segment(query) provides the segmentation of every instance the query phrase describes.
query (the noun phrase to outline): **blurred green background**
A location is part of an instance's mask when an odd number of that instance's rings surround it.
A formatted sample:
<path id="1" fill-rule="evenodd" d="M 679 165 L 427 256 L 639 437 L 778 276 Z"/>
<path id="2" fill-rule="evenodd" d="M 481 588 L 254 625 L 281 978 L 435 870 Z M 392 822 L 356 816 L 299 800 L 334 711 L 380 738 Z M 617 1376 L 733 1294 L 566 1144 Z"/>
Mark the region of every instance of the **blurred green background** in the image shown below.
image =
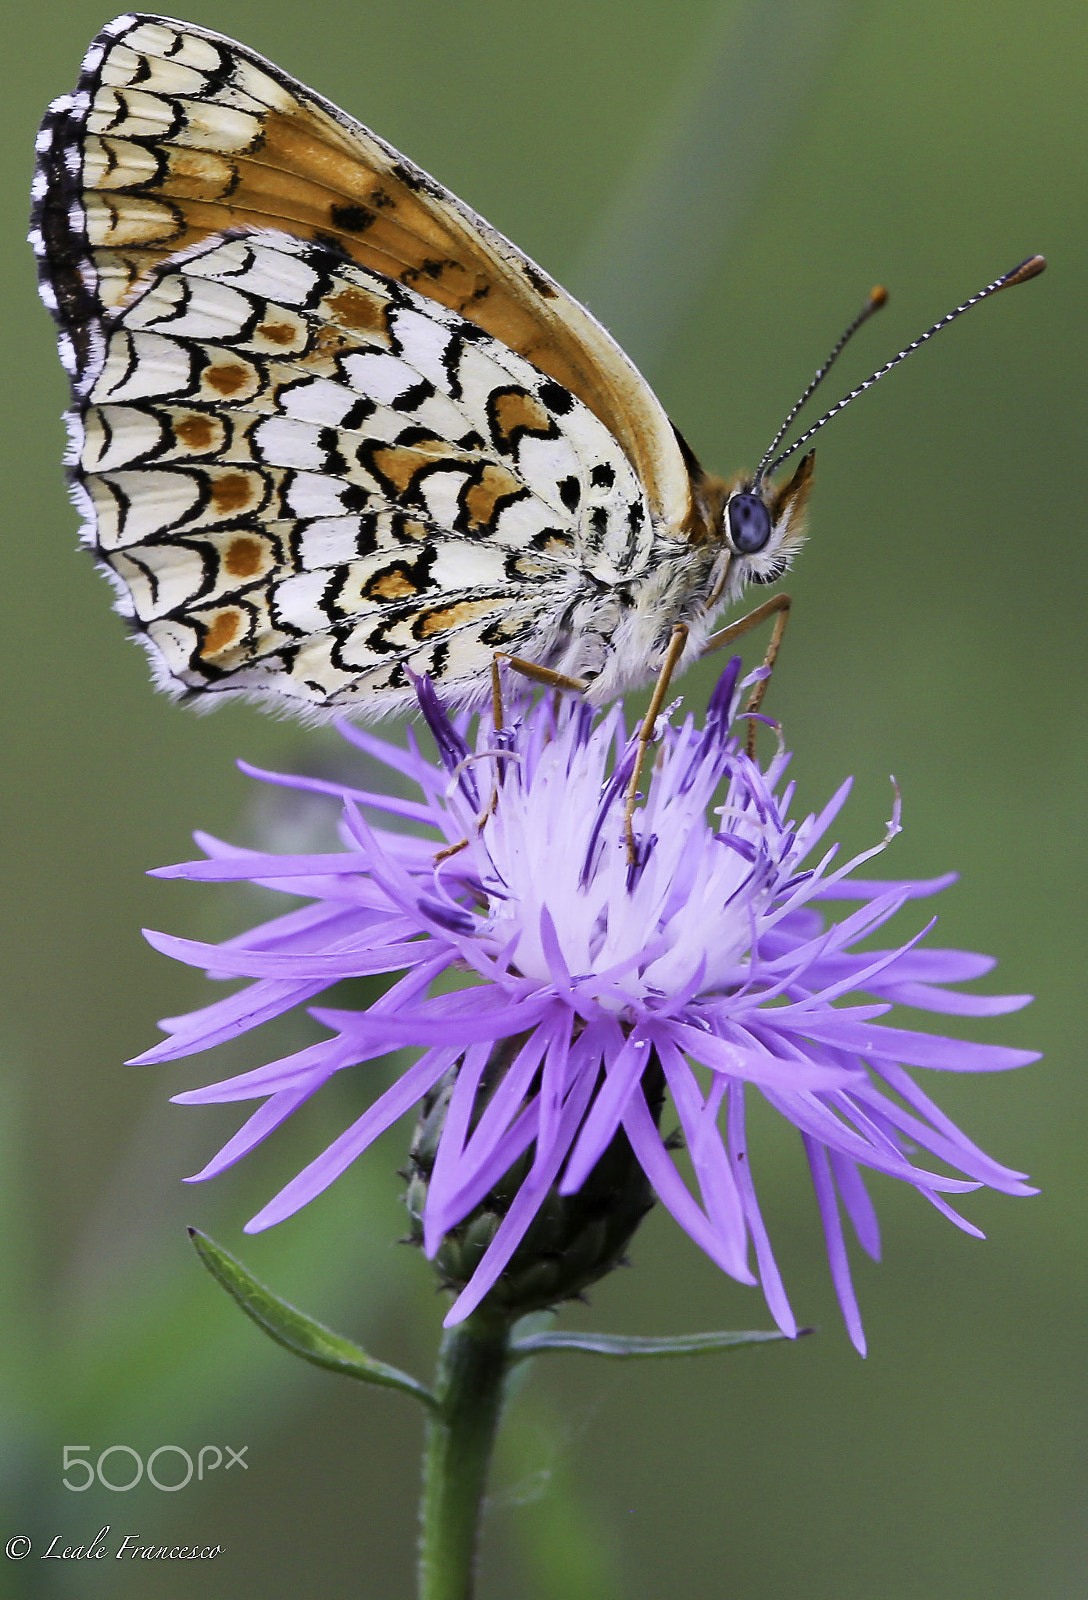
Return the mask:
<path id="1" fill-rule="evenodd" d="M 856 1266 L 871 1355 L 859 1361 L 840 1328 L 799 1148 L 766 1117 L 752 1139 L 763 1201 L 797 1313 L 821 1331 L 801 1344 L 635 1371 L 558 1358 L 535 1369 L 512 1408 L 486 1533 L 480 1600 L 719 1600 L 1061 1600 L 1085 1595 L 1084 805 L 1085 682 L 1083 485 L 1088 21 L 1081 0 L 722 4 L 717 0 L 420 0 L 404 7 L 328 0 L 192 0 L 190 19 L 237 36 L 372 125 L 472 204 L 589 303 L 628 345 L 706 465 L 728 472 L 757 459 L 781 416 L 874 280 L 892 300 L 831 383 L 829 401 L 950 306 L 1037 249 L 1051 258 L 1045 278 L 977 310 L 822 436 L 811 539 L 790 582 L 797 606 L 769 707 L 784 720 L 806 808 L 853 771 L 859 781 L 842 830 L 852 848 L 880 837 L 894 771 L 903 790 L 905 830 L 879 869 L 892 876 L 962 871 L 941 909 L 940 940 L 999 954 L 1001 983 L 1039 996 L 1029 1013 L 975 1028 L 979 1036 L 1046 1049 L 1045 1063 L 1002 1078 L 940 1081 L 937 1096 L 980 1143 L 1042 1184 L 1039 1199 L 967 1198 L 988 1243 L 962 1237 L 915 1197 L 876 1181 L 886 1260 Z M 333 742 L 243 707 L 201 719 L 154 695 L 76 535 L 59 468 L 65 390 L 23 236 L 34 129 L 47 100 L 72 86 L 84 48 L 107 14 L 92 0 L 41 0 L 10 13 L 2 105 L 5 526 L 3 752 L 6 936 L 0 1189 L 3 1536 L 32 1534 L 31 1559 L 0 1562 L 0 1593 L 30 1596 L 410 1596 L 418 1420 L 400 1399 L 302 1368 L 247 1325 L 191 1256 L 183 1225 L 201 1224 L 286 1295 L 394 1361 L 427 1371 L 440 1311 L 421 1263 L 395 1247 L 404 1134 L 388 1139 L 323 1199 L 270 1235 L 241 1240 L 243 1220 L 356 1112 L 370 1085 L 338 1084 L 245 1164 L 205 1189 L 182 1187 L 237 1122 L 237 1113 L 169 1107 L 168 1094 L 223 1074 L 224 1061 L 139 1069 L 120 1065 L 156 1038 L 155 1019 L 208 1000 L 206 983 L 143 945 L 140 924 L 216 938 L 255 917 L 241 893 L 147 881 L 145 868 L 188 856 L 193 826 L 256 843 L 263 820 L 233 758 L 286 767 L 330 758 Z M 652 1216 L 624 1271 L 563 1322 L 643 1333 L 770 1325 L 758 1295 L 720 1276 L 664 1216 Z M 248 1444 L 248 1465 L 175 1494 L 61 1488 L 62 1445 L 154 1447 Z M 114 1534 L 225 1545 L 210 1568 L 40 1562 L 43 1536 L 77 1544 L 108 1522 Z M 230 1053 L 231 1068 L 269 1057 L 260 1037 Z"/>

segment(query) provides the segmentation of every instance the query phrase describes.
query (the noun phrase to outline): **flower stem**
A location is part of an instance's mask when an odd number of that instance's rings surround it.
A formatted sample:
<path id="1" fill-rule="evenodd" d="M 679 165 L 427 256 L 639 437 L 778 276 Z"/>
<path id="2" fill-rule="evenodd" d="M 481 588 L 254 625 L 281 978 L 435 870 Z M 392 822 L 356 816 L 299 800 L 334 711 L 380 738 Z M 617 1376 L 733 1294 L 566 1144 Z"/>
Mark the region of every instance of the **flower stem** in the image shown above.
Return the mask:
<path id="1" fill-rule="evenodd" d="M 510 1322 L 477 1314 L 443 1335 L 433 1387 L 439 1407 L 428 1419 L 423 1478 L 419 1564 L 419 1600 L 472 1600 L 478 1528 L 491 1453 L 502 1404 L 510 1337 Z"/>

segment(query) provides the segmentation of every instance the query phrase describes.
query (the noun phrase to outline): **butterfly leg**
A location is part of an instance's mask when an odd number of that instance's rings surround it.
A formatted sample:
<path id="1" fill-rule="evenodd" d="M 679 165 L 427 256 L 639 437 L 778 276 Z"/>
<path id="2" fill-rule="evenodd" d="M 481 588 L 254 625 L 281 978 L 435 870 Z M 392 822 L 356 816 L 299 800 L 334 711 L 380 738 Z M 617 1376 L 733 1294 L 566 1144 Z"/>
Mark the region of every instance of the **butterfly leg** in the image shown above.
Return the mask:
<path id="1" fill-rule="evenodd" d="M 435 866 L 456 855 L 468 847 L 469 839 L 465 837 L 456 843 L 436 852 L 433 861 Z"/>
<path id="2" fill-rule="evenodd" d="M 688 627 L 679 623 L 674 629 L 648 708 L 639 732 L 635 761 L 625 796 L 625 832 L 628 860 L 632 865 L 637 859 L 637 849 L 633 824 L 633 819 L 639 784 L 649 749 L 652 743 L 657 720 L 673 675 L 688 640 Z"/>
<path id="3" fill-rule="evenodd" d="M 493 730 L 497 733 L 502 732 L 504 725 L 504 711 L 498 653 L 492 656 L 491 668 L 492 716 Z M 496 761 L 490 796 L 487 804 L 476 819 L 478 829 L 482 829 L 488 818 L 496 813 L 502 774 L 501 761 Z"/>
<path id="4" fill-rule="evenodd" d="M 587 680 L 568 676 L 522 658 L 502 652 L 496 652 L 493 659 L 493 696 L 496 691 L 498 662 L 503 659 L 516 671 L 531 681 L 547 687 L 579 693 L 584 693 L 590 685 Z"/>
<path id="5" fill-rule="evenodd" d="M 504 724 L 504 712 L 498 655 L 493 655 L 491 666 L 492 714 L 494 731 L 502 731 Z"/>
<path id="6" fill-rule="evenodd" d="M 492 657 L 491 669 L 492 711 L 493 729 L 501 733 L 504 725 L 504 712 L 498 654 Z M 501 766 L 497 763 L 488 802 L 477 815 L 475 820 L 477 831 L 482 831 L 488 819 L 497 809 L 499 794 Z M 437 852 L 434 859 L 436 865 L 467 848 L 469 842 L 467 837 Z"/>
<path id="7" fill-rule="evenodd" d="M 776 618 L 762 665 L 767 673 L 756 685 L 744 709 L 745 715 L 750 716 L 757 712 L 764 698 L 783 638 L 791 606 L 791 597 L 786 594 L 777 594 L 756 608 L 745 617 L 711 635 L 703 649 L 703 655 L 716 651 L 751 630 L 773 614 Z M 746 746 L 749 757 L 754 757 L 757 724 L 752 720 L 749 724 Z"/>

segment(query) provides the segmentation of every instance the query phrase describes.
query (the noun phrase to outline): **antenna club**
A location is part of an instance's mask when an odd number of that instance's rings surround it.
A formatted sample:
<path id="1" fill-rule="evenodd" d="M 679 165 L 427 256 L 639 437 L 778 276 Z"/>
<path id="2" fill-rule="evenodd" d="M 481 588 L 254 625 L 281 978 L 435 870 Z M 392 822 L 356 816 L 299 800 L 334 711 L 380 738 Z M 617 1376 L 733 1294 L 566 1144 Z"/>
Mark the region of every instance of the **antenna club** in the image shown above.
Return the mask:
<path id="1" fill-rule="evenodd" d="M 1047 263 L 1045 257 L 1038 254 L 1028 258 L 1011 271 L 1005 275 L 1001 283 L 1001 287 L 1015 286 L 1039 275 L 1045 270 Z"/>
<path id="2" fill-rule="evenodd" d="M 888 302 L 888 291 L 883 285 L 876 285 L 870 292 L 868 305 L 870 310 L 875 311 L 882 308 Z"/>

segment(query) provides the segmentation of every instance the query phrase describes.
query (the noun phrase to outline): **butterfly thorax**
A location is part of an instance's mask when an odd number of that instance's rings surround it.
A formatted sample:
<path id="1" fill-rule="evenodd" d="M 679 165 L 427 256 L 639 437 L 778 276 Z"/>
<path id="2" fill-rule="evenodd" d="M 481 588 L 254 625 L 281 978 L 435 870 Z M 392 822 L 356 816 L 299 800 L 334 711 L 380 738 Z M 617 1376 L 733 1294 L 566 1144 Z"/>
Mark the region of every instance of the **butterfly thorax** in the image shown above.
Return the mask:
<path id="1" fill-rule="evenodd" d="M 588 695 L 595 703 L 603 703 L 629 686 L 640 684 L 660 668 L 676 625 L 685 625 L 689 635 L 680 665 L 690 664 L 702 654 L 719 612 L 739 599 L 749 583 L 767 584 L 784 575 L 803 539 L 805 510 L 812 483 L 814 456 L 806 456 L 788 482 L 763 489 L 744 473 L 727 480 L 704 473 L 687 445 L 684 454 L 691 474 L 691 518 L 681 531 L 660 526 L 638 572 L 606 587 L 580 612 L 578 636 L 553 663 L 559 670 L 593 679 Z M 738 551 L 731 536 L 730 507 L 738 496 L 758 501 L 766 511 L 767 540 L 760 550 Z"/>

